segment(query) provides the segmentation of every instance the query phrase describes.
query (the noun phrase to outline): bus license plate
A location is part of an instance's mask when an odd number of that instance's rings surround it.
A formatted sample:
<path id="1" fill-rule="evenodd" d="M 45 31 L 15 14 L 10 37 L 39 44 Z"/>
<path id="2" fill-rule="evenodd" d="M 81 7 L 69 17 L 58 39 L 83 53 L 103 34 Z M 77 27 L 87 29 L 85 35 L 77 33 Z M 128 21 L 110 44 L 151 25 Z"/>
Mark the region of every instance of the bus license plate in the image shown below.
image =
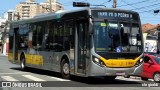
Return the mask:
<path id="1" fill-rule="evenodd" d="M 125 73 L 123 72 L 117 72 L 116 75 L 125 75 Z"/>

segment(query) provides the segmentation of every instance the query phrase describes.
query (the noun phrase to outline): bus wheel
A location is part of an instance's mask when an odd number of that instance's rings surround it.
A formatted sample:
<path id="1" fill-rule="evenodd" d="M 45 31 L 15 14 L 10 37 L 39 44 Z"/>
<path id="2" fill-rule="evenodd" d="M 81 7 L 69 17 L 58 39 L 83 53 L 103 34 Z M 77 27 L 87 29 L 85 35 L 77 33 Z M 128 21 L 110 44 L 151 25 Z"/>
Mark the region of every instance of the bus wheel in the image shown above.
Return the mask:
<path id="1" fill-rule="evenodd" d="M 21 70 L 25 70 L 26 66 L 25 68 L 25 58 L 22 54 L 20 62 L 20 66 Z"/>
<path id="2" fill-rule="evenodd" d="M 105 78 L 104 76 L 105 80 L 110 80 L 108 81 L 113 80 L 117 77 L 115 76 L 105 76 Z"/>
<path id="3" fill-rule="evenodd" d="M 69 62 L 67 62 L 64 58 L 61 63 L 61 73 L 62 77 L 66 79 L 70 79 L 70 73 Z"/>
<path id="4" fill-rule="evenodd" d="M 156 82 L 160 82 L 160 72 L 159 74 L 158 72 L 154 74 L 153 77 L 154 81 Z"/>

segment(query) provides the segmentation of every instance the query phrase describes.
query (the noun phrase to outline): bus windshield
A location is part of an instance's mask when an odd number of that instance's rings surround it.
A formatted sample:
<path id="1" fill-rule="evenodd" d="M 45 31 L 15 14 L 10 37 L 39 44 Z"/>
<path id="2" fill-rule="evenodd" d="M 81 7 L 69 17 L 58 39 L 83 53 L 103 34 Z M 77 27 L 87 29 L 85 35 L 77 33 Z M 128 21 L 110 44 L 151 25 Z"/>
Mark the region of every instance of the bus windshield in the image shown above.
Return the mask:
<path id="1" fill-rule="evenodd" d="M 112 21 L 108 21 L 107 23 L 103 21 L 95 21 L 94 26 L 94 34 L 95 48 L 97 52 L 113 52 L 118 53 L 125 52 L 129 52 L 133 53 L 142 52 L 142 44 L 140 31 L 139 24 L 135 23 L 124 22 Z"/>

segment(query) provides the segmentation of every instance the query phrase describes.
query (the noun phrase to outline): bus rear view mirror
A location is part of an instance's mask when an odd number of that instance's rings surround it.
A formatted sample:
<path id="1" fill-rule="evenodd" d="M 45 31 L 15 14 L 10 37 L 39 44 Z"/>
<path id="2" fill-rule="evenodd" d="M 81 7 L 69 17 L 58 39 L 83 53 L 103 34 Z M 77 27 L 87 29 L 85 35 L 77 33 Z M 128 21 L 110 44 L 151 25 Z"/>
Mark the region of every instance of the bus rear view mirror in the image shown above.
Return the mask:
<path id="1" fill-rule="evenodd" d="M 158 48 L 157 50 L 157 54 L 159 54 L 160 53 Z"/>
<path id="2" fill-rule="evenodd" d="M 108 19 L 104 19 L 104 21 L 108 27 Z"/>

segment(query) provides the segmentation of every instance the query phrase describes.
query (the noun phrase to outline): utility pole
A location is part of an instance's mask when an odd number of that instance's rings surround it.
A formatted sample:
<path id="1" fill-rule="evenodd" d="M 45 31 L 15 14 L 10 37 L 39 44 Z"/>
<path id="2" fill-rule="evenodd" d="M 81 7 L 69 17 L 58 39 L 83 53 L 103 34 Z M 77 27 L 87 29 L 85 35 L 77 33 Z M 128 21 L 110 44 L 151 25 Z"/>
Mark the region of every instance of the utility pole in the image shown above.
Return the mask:
<path id="1" fill-rule="evenodd" d="M 117 4 L 117 0 L 113 0 L 113 8 L 116 8 Z"/>
<path id="2" fill-rule="evenodd" d="M 50 10 L 51 13 L 52 11 L 52 4 L 51 0 L 49 0 Z"/>

